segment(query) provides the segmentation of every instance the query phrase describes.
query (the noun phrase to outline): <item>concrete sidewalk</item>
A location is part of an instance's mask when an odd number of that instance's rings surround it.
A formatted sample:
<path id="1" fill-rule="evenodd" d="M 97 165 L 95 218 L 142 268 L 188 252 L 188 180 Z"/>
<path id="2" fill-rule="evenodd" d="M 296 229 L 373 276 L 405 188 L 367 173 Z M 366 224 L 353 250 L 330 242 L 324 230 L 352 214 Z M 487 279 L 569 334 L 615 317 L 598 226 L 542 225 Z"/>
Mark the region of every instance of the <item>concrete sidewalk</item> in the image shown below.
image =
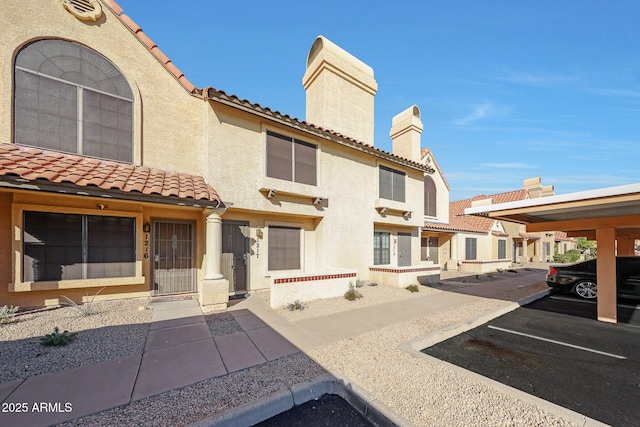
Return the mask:
<path id="1" fill-rule="evenodd" d="M 59 423 L 127 404 L 134 401 L 257 365 L 302 351 L 307 351 L 395 324 L 421 318 L 448 309 L 481 300 L 540 280 L 539 271 L 530 274 L 464 287 L 464 292 L 439 292 L 416 296 L 409 299 L 351 310 L 289 323 L 260 298 L 254 296 L 241 301 L 228 309 L 243 330 L 230 335 L 213 336 L 196 299 L 160 301 L 149 304 L 154 310 L 143 354 L 4 383 L 0 383 L 0 400 L 5 404 L 21 404 L 11 408 L 26 409 L 22 412 L 0 413 L 0 425 L 23 426 L 45 426 Z M 247 412 L 253 407 L 249 403 Z"/>
<path id="2" fill-rule="evenodd" d="M 20 427 L 48 426 L 106 410 L 137 400 L 260 364 L 300 351 L 248 310 L 236 310 L 232 314 L 242 328 L 241 332 L 223 336 L 213 336 L 196 299 L 150 303 L 154 310 L 143 354 L 111 360 L 105 362 L 4 383 L 0 383 L 0 399 L 7 410 L 0 413 L 0 425 Z"/>

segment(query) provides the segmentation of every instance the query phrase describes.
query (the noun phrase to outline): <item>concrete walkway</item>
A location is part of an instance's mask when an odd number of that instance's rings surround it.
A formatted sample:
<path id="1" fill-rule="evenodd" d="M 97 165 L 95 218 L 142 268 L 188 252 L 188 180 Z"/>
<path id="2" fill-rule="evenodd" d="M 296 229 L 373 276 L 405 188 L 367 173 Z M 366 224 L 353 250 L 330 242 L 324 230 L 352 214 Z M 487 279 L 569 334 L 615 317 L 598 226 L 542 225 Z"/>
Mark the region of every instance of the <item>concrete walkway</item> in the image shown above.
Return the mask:
<path id="1" fill-rule="evenodd" d="M 289 322 L 267 306 L 260 297 L 248 297 L 228 309 L 243 330 L 230 335 L 212 336 L 197 300 L 162 300 L 150 304 L 154 311 L 143 354 L 106 361 L 101 363 L 0 384 L 0 401 L 4 404 L 19 403 L 23 412 L 0 413 L 0 425 L 33 427 L 56 424 L 127 404 L 131 402 L 270 361 L 285 356 L 353 337 L 394 324 L 413 320 L 437 312 L 472 302 L 542 280 L 539 271 L 526 275 L 461 287 L 463 291 L 441 292 L 294 322 Z"/>
<path id="2" fill-rule="evenodd" d="M 0 412 L 0 425 L 20 427 L 48 426 L 106 410 L 137 400 L 260 364 L 300 351 L 248 310 L 235 310 L 233 314 L 243 331 L 223 336 L 213 337 L 196 299 L 150 303 L 154 311 L 143 354 L 111 360 L 105 362 L 4 383 L 0 383 L 0 400 L 8 412 Z"/>

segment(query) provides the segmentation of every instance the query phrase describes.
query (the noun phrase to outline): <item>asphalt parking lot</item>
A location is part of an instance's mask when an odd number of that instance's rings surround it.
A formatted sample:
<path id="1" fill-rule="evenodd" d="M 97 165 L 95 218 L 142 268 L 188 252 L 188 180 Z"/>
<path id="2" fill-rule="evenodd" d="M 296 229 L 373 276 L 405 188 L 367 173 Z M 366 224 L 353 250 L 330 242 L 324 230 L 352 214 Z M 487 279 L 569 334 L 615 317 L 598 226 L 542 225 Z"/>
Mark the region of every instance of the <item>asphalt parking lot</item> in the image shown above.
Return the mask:
<path id="1" fill-rule="evenodd" d="M 475 329 L 423 350 L 423 352 L 580 413 L 605 423 L 616 426 L 639 425 L 640 407 L 638 400 L 640 393 L 640 312 L 632 302 L 619 304 L 618 320 L 626 323 L 610 324 L 596 321 L 596 303 L 576 300 L 567 295 L 551 295 L 493 320 Z"/>

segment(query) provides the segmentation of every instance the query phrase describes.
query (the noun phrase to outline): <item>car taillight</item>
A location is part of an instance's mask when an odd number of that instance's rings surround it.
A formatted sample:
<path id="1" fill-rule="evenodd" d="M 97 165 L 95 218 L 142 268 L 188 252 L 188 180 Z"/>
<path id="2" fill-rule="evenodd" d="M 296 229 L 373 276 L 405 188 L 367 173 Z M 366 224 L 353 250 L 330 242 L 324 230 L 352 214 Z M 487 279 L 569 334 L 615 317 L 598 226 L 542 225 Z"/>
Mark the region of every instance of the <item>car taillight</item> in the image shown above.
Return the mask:
<path id="1" fill-rule="evenodd" d="M 549 274 L 557 274 L 558 272 L 557 268 L 551 267 L 549 269 Z"/>

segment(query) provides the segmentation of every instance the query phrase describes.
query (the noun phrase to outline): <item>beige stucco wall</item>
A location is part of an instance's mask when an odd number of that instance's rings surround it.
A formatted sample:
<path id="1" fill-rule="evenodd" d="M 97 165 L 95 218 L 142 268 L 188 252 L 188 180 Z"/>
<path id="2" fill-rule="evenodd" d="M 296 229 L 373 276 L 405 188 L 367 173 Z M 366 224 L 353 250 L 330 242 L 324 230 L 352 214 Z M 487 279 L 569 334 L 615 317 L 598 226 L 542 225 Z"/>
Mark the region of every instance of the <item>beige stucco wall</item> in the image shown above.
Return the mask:
<path id="1" fill-rule="evenodd" d="M 206 123 L 201 117 L 205 102 L 189 94 L 185 89 L 109 9 L 103 5 L 103 15 L 97 22 L 81 21 L 69 13 L 58 0 L 3 0 L 0 18 L 0 90 L 3 95 L 0 101 L 0 142 L 13 142 L 12 109 L 13 63 L 17 52 L 28 42 L 43 38 L 57 38 L 75 42 L 91 48 L 111 61 L 123 74 L 129 83 L 134 94 L 134 120 L 135 164 L 175 171 L 187 171 L 194 174 L 204 175 L 205 144 L 204 135 Z"/>
<path id="2" fill-rule="evenodd" d="M 417 229 L 423 222 L 423 172 L 397 164 L 317 136 L 275 123 L 216 102 L 211 100 L 208 115 L 210 148 L 208 160 L 208 181 L 213 182 L 228 208 L 222 219 L 250 221 L 251 236 L 255 236 L 257 227 L 266 227 L 267 221 L 276 221 L 286 225 L 302 225 L 305 229 L 304 272 L 318 272 L 337 267 L 357 270 L 360 278 L 367 279 L 373 260 L 373 231 L 389 231 L 397 236 L 398 231 L 412 232 L 412 264 L 420 265 L 420 242 Z M 266 177 L 266 134 L 268 130 L 317 145 L 317 186 Z M 406 172 L 406 203 L 379 199 L 378 176 L 379 164 Z M 265 267 L 266 256 L 258 258 L 252 252 L 250 262 L 250 289 L 261 289 L 269 286 L 271 274 Z M 390 211 L 381 215 L 376 209 L 377 205 L 390 206 Z M 268 198 L 266 194 L 267 189 L 278 190 L 274 198 Z M 323 197 L 324 202 L 318 206 L 313 204 L 314 197 Z M 413 211 L 410 219 L 404 219 L 402 212 Z M 267 246 L 266 233 L 263 238 L 263 249 Z M 397 265 L 397 260 L 392 258 L 392 265 Z"/>

